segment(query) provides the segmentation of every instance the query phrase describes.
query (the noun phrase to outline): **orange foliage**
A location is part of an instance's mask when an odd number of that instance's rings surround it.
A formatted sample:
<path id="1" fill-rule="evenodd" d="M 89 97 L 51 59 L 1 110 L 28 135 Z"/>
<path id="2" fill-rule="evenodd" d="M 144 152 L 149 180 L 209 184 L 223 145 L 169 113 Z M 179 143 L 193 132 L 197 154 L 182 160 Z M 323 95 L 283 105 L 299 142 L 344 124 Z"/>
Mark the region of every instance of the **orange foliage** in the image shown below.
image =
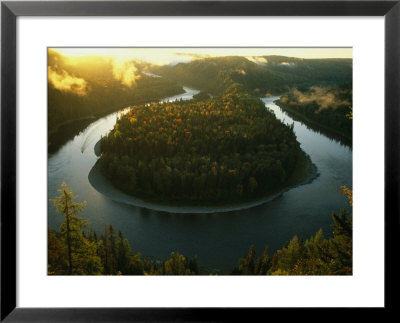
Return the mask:
<path id="1" fill-rule="evenodd" d="M 352 190 L 350 190 L 347 186 L 343 185 L 342 187 L 341 185 L 342 192 L 347 198 L 350 205 L 351 207 L 353 202 L 352 194 Z"/>

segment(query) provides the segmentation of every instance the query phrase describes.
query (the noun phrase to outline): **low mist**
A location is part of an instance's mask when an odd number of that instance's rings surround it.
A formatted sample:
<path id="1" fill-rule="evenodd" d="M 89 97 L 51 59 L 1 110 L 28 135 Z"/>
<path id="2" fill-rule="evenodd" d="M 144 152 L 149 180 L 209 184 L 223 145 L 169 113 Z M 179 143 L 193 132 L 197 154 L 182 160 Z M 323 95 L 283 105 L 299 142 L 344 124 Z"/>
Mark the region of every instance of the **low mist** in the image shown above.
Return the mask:
<path id="1" fill-rule="evenodd" d="M 319 108 L 318 112 L 328 108 L 334 109 L 334 110 L 340 106 L 345 105 L 351 105 L 349 101 L 339 99 L 335 94 L 331 92 L 329 88 L 313 87 L 312 86 L 311 91 L 304 93 L 294 88 L 291 93 L 297 100 L 300 103 L 305 104 L 315 102 L 318 104 Z"/>
<path id="2" fill-rule="evenodd" d="M 121 59 L 114 58 L 112 62 L 113 74 L 114 79 L 118 80 L 119 81 L 124 85 L 130 87 L 136 85 L 136 81 L 140 78 L 140 74 L 138 70 L 133 61 Z"/>
<path id="3" fill-rule="evenodd" d="M 82 78 L 76 77 L 71 75 L 67 72 L 63 70 L 61 73 L 52 69 L 49 65 L 48 70 L 48 80 L 51 85 L 55 88 L 63 92 L 69 92 L 81 96 L 85 96 L 88 92 L 88 85 L 86 81 Z"/>

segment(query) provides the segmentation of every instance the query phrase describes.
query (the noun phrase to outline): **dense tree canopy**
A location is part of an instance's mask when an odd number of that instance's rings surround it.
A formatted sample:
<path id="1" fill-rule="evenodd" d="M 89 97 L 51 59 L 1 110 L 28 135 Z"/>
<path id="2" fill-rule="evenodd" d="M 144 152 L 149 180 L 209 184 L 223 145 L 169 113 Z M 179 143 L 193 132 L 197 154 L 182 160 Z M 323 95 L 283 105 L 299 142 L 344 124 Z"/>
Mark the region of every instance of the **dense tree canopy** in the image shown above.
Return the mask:
<path id="1" fill-rule="evenodd" d="M 251 57 L 229 56 L 227 57 L 214 57 L 194 60 L 188 63 L 182 63 L 172 66 L 168 65 L 151 67 L 153 72 L 164 77 L 182 84 L 194 87 L 206 92 L 216 95 L 224 93 L 233 84 L 240 84 L 248 92 L 260 96 L 268 94 L 281 94 L 287 92 L 290 88 L 295 87 L 304 90 L 312 86 L 330 86 L 340 84 L 352 84 L 352 59 L 305 59 L 281 56 L 265 56 Z"/>
<path id="2" fill-rule="evenodd" d="M 293 89 L 281 97 L 276 103 L 286 112 L 291 116 L 295 118 L 299 118 L 304 121 L 310 121 L 306 124 L 312 128 L 324 132 L 324 130 L 339 135 L 349 143 L 351 144 L 352 138 L 352 88 L 348 85 L 322 88 L 318 87 L 313 87 L 305 91 L 301 91 Z"/>
<path id="3" fill-rule="evenodd" d="M 78 95 L 56 89 L 50 85 L 48 89 L 48 120 L 50 129 L 66 121 L 90 116 L 94 116 L 109 112 L 134 104 L 156 101 L 164 97 L 178 94 L 184 92 L 182 88 L 176 84 L 162 78 L 157 78 L 144 75 L 137 82 L 136 86 L 130 88 L 121 84 L 117 81 L 112 79 L 108 80 L 107 85 L 96 83 L 91 84 L 91 91 L 82 97 Z"/>
<path id="4" fill-rule="evenodd" d="M 267 111 L 260 100 L 243 93 L 237 93 L 202 101 L 166 103 L 157 103 L 133 107 L 130 112 L 120 118 L 113 129 L 101 142 L 102 155 L 98 162 L 103 174 L 111 180 L 113 184 L 128 193 L 139 196 L 183 202 L 204 203 L 227 201 L 263 195 L 282 186 L 293 171 L 302 152 L 291 126 L 283 125 L 272 112 Z"/>
<path id="5" fill-rule="evenodd" d="M 198 59 L 188 63 L 181 63 L 174 66 L 167 66 L 153 67 L 154 71 L 168 79 L 197 88 L 207 93 L 218 95 L 229 92 L 233 89 L 239 89 L 260 97 L 284 94 L 278 104 L 292 117 L 300 120 L 312 128 L 351 146 L 352 134 L 352 122 L 345 116 L 350 114 L 352 103 L 352 59 L 305 59 L 281 56 L 271 56 L 245 57 L 233 56 L 231 57 L 217 57 Z"/>
<path id="6" fill-rule="evenodd" d="M 353 262 L 352 251 L 353 247 L 352 240 L 352 215 L 345 207 L 338 213 L 332 211 L 332 238 L 325 238 L 321 229 L 313 236 L 306 240 L 295 236 L 280 249 L 275 252 L 270 259 L 268 255 L 268 246 L 266 246 L 262 255 L 256 259 L 256 251 L 254 246 L 251 246 L 246 256 L 238 261 L 239 265 L 231 273 L 235 275 L 352 275 L 352 266 Z M 352 206 L 352 190 L 342 185 L 342 192 L 347 196 L 350 206 Z"/>

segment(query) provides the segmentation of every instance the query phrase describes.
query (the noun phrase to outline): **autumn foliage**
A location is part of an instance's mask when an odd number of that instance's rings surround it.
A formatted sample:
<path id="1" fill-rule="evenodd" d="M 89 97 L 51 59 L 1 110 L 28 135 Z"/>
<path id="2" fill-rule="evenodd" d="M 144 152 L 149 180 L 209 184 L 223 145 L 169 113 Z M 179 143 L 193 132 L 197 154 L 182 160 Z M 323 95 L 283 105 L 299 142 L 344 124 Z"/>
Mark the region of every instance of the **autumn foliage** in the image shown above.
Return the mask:
<path id="1" fill-rule="evenodd" d="M 301 150 L 291 126 L 282 124 L 272 112 L 268 111 L 260 100 L 246 94 L 231 93 L 224 96 L 203 101 L 163 103 L 135 106 L 125 115 L 119 118 L 113 130 L 101 141 L 102 153 L 99 163 L 102 173 L 109 178 L 115 186 L 132 195 L 181 202 L 219 202 L 259 196 L 284 184 L 296 166 Z"/>

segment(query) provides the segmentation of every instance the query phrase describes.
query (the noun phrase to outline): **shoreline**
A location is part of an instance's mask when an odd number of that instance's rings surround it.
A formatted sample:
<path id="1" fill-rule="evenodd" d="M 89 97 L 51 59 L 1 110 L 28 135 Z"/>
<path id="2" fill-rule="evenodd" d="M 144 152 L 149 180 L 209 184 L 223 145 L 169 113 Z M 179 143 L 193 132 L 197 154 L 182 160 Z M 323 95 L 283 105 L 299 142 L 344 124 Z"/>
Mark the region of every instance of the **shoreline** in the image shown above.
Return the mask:
<path id="1" fill-rule="evenodd" d="M 185 214 L 203 214 L 220 213 L 236 211 L 248 209 L 270 202 L 278 198 L 288 191 L 299 186 L 309 184 L 315 180 L 319 175 L 317 168 L 312 162 L 309 156 L 304 153 L 308 164 L 305 170 L 306 173 L 302 180 L 295 184 L 282 189 L 274 194 L 259 198 L 253 201 L 245 202 L 237 204 L 217 205 L 204 206 L 184 205 L 180 206 L 164 204 L 147 201 L 143 199 L 129 195 L 116 188 L 112 184 L 100 171 L 97 163 L 93 166 L 88 175 L 89 182 L 95 190 L 104 196 L 116 202 L 161 212 Z M 96 156 L 99 152 L 100 139 L 95 145 Z"/>
<path id="2" fill-rule="evenodd" d="M 178 96 L 187 93 L 187 92 L 182 85 L 182 90 L 175 94 L 165 97 L 157 99 L 151 100 L 146 100 L 142 101 L 126 103 L 122 104 L 123 103 L 116 104 L 112 107 L 94 114 L 92 115 L 67 120 L 55 125 L 50 128 L 48 123 L 47 126 L 47 138 L 48 154 L 50 155 L 55 153 L 67 142 L 71 139 L 71 138 L 64 142 L 56 143 L 54 147 L 52 147 L 54 144 L 50 139 L 55 137 L 61 133 L 63 133 L 62 129 L 67 126 L 75 124 L 78 122 L 86 121 L 89 122 L 82 130 L 83 130 L 87 127 L 92 123 L 104 117 L 120 111 L 124 109 L 129 108 L 135 105 L 139 105 L 154 102 L 158 102 L 164 100 L 164 98 L 169 98 Z M 72 138 L 81 132 L 76 130 Z"/>
<path id="3" fill-rule="evenodd" d="M 327 137 L 334 140 L 338 141 L 351 148 L 352 148 L 352 139 L 343 134 L 328 126 L 319 124 L 315 120 L 311 120 L 300 113 L 284 104 L 278 101 L 280 100 L 275 100 L 274 103 L 276 105 L 280 108 L 286 113 L 293 119 L 297 121 L 301 122 L 315 131 L 322 133 Z"/>

